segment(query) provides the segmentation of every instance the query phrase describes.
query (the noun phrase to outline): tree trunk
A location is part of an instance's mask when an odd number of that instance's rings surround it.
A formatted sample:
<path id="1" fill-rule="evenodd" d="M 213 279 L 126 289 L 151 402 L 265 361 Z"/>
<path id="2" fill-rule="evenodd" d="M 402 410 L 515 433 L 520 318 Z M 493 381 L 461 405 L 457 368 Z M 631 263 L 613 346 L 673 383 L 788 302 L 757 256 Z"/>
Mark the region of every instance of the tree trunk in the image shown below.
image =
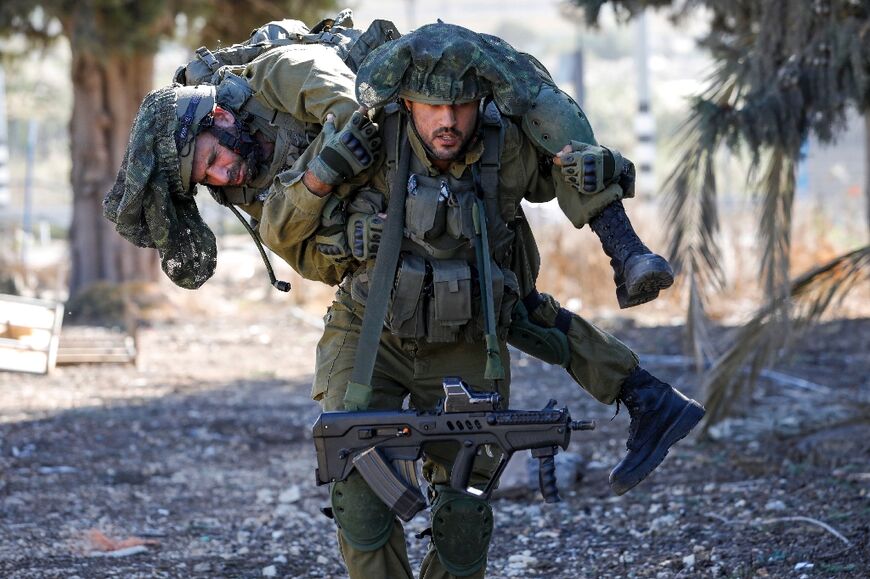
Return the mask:
<path id="1" fill-rule="evenodd" d="M 864 113 L 865 127 L 865 164 L 864 168 L 865 178 L 865 187 L 864 191 L 865 195 L 865 214 L 868 237 L 870 240 L 870 109 Z"/>
<path id="2" fill-rule="evenodd" d="M 96 281 L 123 282 L 136 280 L 155 281 L 161 274 L 156 250 L 138 248 L 121 237 L 114 229 L 114 225 L 102 216 L 102 201 L 105 194 L 113 185 L 128 141 L 130 128 L 142 98 L 152 86 L 154 58 L 152 54 L 125 56 L 120 54 L 98 55 L 78 48 L 73 43 L 72 74 L 74 101 L 70 127 L 72 164 L 73 214 L 70 232 L 71 261 L 70 298 Z"/>

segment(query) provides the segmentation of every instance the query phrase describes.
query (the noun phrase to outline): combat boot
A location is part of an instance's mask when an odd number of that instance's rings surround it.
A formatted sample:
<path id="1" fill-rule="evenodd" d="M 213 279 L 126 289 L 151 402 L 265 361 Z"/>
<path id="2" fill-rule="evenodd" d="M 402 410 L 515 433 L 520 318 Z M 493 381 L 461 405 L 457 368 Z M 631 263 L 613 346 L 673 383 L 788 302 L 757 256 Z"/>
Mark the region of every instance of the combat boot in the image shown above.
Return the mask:
<path id="1" fill-rule="evenodd" d="M 658 295 L 660 290 L 670 287 L 674 281 L 672 268 L 664 258 L 651 252 L 636 235 L 620 200 L 607 205 L 601 213 L 589 222 L 591 228 L 600 239 L 604 251 L 611 259 L 618 303 L 621 309 L 635 306 L 654 300 Z"/>
<path id="2" fill-rule="evenodd" d="M 640 482 L 662 462 L 672 445 L 687 435 L 698 423 L 705 414 L 705 410 L 697 401 L 687 398 L 675 389 L 638 367 L 624 381 L 618 398 L 626 407 L 630 416 L 629 436 L 626 445 L 628 452 L 610 474 L 610 486 L 617 495 L 622 495 Z"/>

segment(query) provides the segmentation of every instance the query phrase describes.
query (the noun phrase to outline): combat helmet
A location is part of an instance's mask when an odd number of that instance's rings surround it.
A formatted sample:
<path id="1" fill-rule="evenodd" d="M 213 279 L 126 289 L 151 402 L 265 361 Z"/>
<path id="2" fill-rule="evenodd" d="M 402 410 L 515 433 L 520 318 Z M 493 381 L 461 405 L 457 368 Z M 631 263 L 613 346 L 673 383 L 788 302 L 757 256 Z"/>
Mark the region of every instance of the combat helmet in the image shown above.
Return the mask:
<path id="1" fill-rule="evenodd" d="M 150 92 L 143 100 L 133 124 L 127 148 L 115 184 L 105 197 L 103 203 L 104 216 L 114 223 L 118 232 L 126 239 L 138 246 L 158 248 L 162 269 L 175 284 L 188 289 L 195 289 L 212 276 L 216 265 L 216 244 L 214 235 L 201 218 L 194 197 L 195 190 L 190 183 L 196 133 L 202 129 L 214 103 L 213 87 L 184 87 L 175 84 Z"/>
<path id="2" fill-rule="evenodd" d="M 197 85 L 195 86 L 179 86 L 175 88 L 176 99 L 175 114 L 177 124 L 175 130 L 175 142 L 178 155 L 179 173 L 182 187 L 186 193 L 190 191 L 195 149 L 195 137 L 204 129 L 211 125 L 211 115 L 216 103 L 216 88 L 211 85 Z"/>
<path id="3" fill-rule="evenodd" d="M 540 87 L 541 81 L 536 71 L 527 58 L 501 39 L 471 31 L 460 26 L 439 22 L 424 26 L 398 39 L 378 47 L 364 61 L 357 74 L 356 92 L 358 103 L 370 108 L 380 107 L 398 98 L 404 98 L 429 104 L 459 104 L 491 97 L 503 115 L 521 116 L 530 106 Z"/>

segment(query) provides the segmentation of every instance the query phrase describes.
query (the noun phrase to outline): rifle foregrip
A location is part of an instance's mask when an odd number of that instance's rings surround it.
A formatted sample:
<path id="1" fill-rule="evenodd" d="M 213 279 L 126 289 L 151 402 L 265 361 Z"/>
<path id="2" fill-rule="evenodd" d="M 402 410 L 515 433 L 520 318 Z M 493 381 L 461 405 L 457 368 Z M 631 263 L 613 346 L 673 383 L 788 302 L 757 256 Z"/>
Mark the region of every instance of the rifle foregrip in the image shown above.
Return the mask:
<path id="1" fill-rule="evenodd" d="M 558 491 L 554 456 L 546 456 L 540 458 L 539 479 L 539 484 L 542 495 L 546 503 L 557 503 L 561 501 Z"/>

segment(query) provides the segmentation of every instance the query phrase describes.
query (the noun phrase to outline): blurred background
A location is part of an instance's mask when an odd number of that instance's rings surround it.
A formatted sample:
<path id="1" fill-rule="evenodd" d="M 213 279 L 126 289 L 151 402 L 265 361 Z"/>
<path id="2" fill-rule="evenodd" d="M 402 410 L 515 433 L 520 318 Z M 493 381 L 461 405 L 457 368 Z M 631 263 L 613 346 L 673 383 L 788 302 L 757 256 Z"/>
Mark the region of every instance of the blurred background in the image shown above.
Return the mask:
<path id="1" fill-rule="evenodd" d="M 563 373 L 515 352 L 514 381 L 512 404 L 538 405 L 543 391 L 602 424 L 580 461 L 590 485 L 569 497 L 572 518 L 553 524 L 531 499 L 517 507 L 500 503 L 507 539 L 493 546 L 493 576 L 652 576 L 806 576 L 813 567 L 833 577 L 864 577 L 868 562 L 870 399 L 870 47 L 870 7 L 850 0 L 695 1 L 691 0 L 441 0 L 361 0 L 344 4 L 329 0 L 4 0 L 0 6 L 0 498 L 0 575 L 47 578 L 50 569 L 80 567 L 80 576 L 342 576 L 332 545 L 333 526 L 318 515 L 324 489 L 313 489 L 309 425 L 318 411 L 308 395 L 317 341 L 334 289 L 303 280 L 273 256 L 277 277 L 293 283 L 289 295 L 273 290 L 254 244 L 234 216 L 202 190 L 196 200 L 219 242 L 215 276 L 196 292 L 179 289 L 162 275 L 156 254 L 124 241 L 102 215 L 102 197 L 114 184 L 136 110 L 147 91 L 167 84 L 198 46 L 229 47 L 269 20 L 297 18 L 311 25 L 351 7 L 355 27 L 365 29 L 375 19 L 391 19 L 402 33 L 439 19 L 498 36 L 540 60 L 584 109 L 599 142 L 624 152 L 638 167 L 637 196 L 624 204 L 643 241 L 674 264 L 679 281 L 655 301 L 629 310 L 618 310 L 609 261 L 590 229 L 574 230 L 554 203 L 526 207 L 543 257 L 539 288 L 629 343 L 647 366 L 707 405 L 704 437 L 678 445 L 679 452 L 629 499 L 605 496 L 607 469 L 622 452 L 628 420 L 590 401 Z M 164 551 L 130 563 L 74 558 L 84 552 L 149 551 L 159 541 Z M 108 539 L 109 532 L 139 535 L 133 543 Z M 579 530 L 540 536 L 541 520 L 551 528 Z M 543 563 L 564 556 L 562 568 Z M 413 561 L 424 547 L 411 545 Z"/>
<path id="2" fill-rule="evenodd" d="M 528 208 L 544 258 L 539 288 L 552 293 L 570 308 L 597 319 L 614 318 L 645 326 L 681 326 L 686 350 L 699 369 L 712 368 L 703 381 L 707 396 L 737 391 L 748 366 L 750 380 L 785 352 L 788 341 L 821 319 L 868 317 L 868 184 L 867 49 L 858 41 L 870 22 L 866 9 L 854 3 L 818 2 L 811 7 L 782 0 L 727 7 L 699 2 L 550 0 L 423 3 L 418 0 L 373 0 L 352 4 L 355 26 L 364 29 L 376 18 L 391 18 L 401 31 L 440 19 L 497 35 L 542 61 L 559 85 L 582 105 L 600 142 L 624 152 L 638 167 L 637 197 L 625 204 L 642 238 L 675 265 L 680 282 L 654 302 L 624 312 L 615 308 L 609 263 L 590 230 L 574 230 L 553 203 Z M 244 39 L 259 24 L 289 15 L 313 23 L 343 8 L 331 2 L 259 2 L 241 15 L 227 0 L 207 2 L 31 2 L 9 0 L 0 14 L 2 60 L 0 95 L 0 292 L 65 303 L 64 323 L 133 327 L 191 312 L 207 313 L 246 304 L 282 302 L 316 317 L 330 301 L 333 289 L 304 281 L 280 263 L 276 271 L 295 286 L 289 296 L 273 294 L 255 248 L 234 216 L 203 193 L 198 198 L 202 213 L 220 240 L 217 274 L 197 293 L 174 288 L 161 274 L 155 254 L 124 242 L 101 215 L 101 198 L 113 184 L 134 114 L 145 91 L 168 83 L 177 67 L 189 60 L 196 45 L 226 46 Z"/>

